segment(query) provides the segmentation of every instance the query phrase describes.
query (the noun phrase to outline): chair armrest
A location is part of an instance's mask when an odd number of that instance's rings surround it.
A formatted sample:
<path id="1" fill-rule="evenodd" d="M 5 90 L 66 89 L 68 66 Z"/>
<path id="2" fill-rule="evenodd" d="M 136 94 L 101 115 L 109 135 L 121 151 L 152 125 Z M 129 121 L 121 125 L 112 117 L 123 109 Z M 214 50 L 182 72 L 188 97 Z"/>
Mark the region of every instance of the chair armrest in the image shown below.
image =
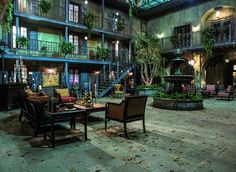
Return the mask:
<path id="1" fill-rule="evenodd" d="M 77 94 L 75 93 L 69 92 L 71 93 L 69 93 L 71 97 L 73 97 L 77 98 Z"/>
<path id="2" fill-rule="evenodd" d="M 120 104 L 116 103 L 112 103 L 108 102 L 106 104 L 106 113 L 108 118 L 110 117 L 116 119 L 123 120 L 124 116 L 125 102 L 127 102 L 123 100 Z"/>

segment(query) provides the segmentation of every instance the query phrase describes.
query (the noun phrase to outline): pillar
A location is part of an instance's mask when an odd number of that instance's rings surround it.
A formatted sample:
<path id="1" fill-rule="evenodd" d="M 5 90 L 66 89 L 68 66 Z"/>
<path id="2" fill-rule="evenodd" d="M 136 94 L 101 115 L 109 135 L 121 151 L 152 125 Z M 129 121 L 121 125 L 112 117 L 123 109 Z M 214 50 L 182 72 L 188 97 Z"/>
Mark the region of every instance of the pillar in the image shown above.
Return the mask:
<path id="1" fill-rule="evenodd" d="M 69 75 L 68 66 L 68 62 L 65 62 L 65 72 L 66 84 L 68 88 L 69 86 Z"/>

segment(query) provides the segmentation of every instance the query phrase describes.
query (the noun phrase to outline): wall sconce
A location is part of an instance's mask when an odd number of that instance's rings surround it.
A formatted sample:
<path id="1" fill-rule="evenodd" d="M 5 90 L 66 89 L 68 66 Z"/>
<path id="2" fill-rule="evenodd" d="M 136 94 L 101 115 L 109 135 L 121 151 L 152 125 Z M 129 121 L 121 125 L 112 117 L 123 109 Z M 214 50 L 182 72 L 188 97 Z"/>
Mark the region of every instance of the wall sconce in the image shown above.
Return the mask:
<path id="1" fill-rule="evenodd" d="M 226 63 L 229 63 L 229 59 L 227 57 L 225 60 Z"/>
<path id="2" fill-rule="evenodd" d="M 189 62 L 188 60 L 189 65 L 194 66 L 195 62 L 194 60 L 190 60 Z"/>
<path id="3" fill-rule="evenodd" d="M 119 41 L 116 41 L 116 44 L 119 44 Z"/>
<path id="4" fill-rule="evenodd" d="M 129 72 L 128 75 L 129 76 L 133 76 L 133 72 Z"/>
<path id="5" fill-rule="evenodd" d="M 116 12 L 116 15 L 119 16 L 119 14 L 120 13 Z"/>
<path id="6" fill-rule="evenodd" d="M 156 35 L 159 39 L 164 38 L 164 33 L 159 34 L 157 33 Z"/>
<path id="7" fill-rule="evenodd" d="M 215 7 L 216 14 L 215 12 L 216 16 L 217 19 L 220 18 L 220 14 L 221 14 L 222 7 Z"/>
<path id="8" fill-rule="evenodd" d="M 216 11 L 216 18 L 219 18 L 220 16 L 220 11 Z"/>
<path id="9" fill-rule="evenodd" d="M 100 72 L 99 71 L 95 71 L 95 75 L 99 75 Z"/>
<path id="10" fill-rule="evenodd" d="M 88 40 L 88 37 L 86 36 L 83 38 L 86 40 Z"/>
<path id="11" fill-rule="evenodd" d="M 84 4 L 85 3 L 86 6 L 88 4 L 88 0 L 85 0 Z"/>

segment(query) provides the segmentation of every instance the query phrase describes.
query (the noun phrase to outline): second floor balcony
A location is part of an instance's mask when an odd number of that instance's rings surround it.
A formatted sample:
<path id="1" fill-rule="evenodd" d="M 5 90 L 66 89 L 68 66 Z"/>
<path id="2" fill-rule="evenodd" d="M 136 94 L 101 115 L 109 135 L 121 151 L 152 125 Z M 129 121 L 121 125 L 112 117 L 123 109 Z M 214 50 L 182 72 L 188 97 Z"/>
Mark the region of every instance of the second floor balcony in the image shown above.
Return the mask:
<path id="1" fill-rule="evenodd" d="M 26 47 L 22 47 L 14 48 L 10 46 L 9 45 L 11 53 L 12 52 L 16 52 L 20 55 L 33 56 L 35 56 L 35 58 L 46 57 L 54 57 L 61 58 L 65 57 L 65 54 L 61 52 L 60 45 L 60 43 L 47 41 L 37 40 L 32 39 L 30 40 L 29 41 L 29 45 Z M 81 46 L 75 45 L 75 49 L 73 53 L 67 55 L 67 58 L 70 58 L 84 60 L 101 60 L 103 59 L 99 58 L 98 52 L 98 48 L 96 47 Z M 106 58 L 107 61 L 118 62 L 128 62 L 129 57 L 129 53 L 128 49 L 123 49 L 115 50 L 109 49 L 109 55 L 107 59 Z"/>
<path id="2" fill-rule="evenodd" d="M 65 5 L 61 4 L 61 7 L 59 2 L 57 5 L 51 4 L 51 9 L 46 13 L 42 13 L 39 6 L 39 0 L 18 0 L 18 8 L 17 12 L 21 14 L 25 14 L 27 16 L 31 16 L 29 15 L 47 18 L 60 21 L 62 22 L 66 22 L 66 12 L 68 12 L 68 21 L 70 24 L 77 25 L 75 24 L 82 25 L 86 25 L 85 21 L 86 11 L 82 11 L 79 6 L 73 6 L 73 9 L 70 5 L 66 11 Z M 123 18 L 122 22 L 118 22 L 116 18 L 106 18 L 102 19 L 99 15 L 101 12 L 98 11 L 94 17 L 94 24 L 93 28 L 95 29 L 102 30 L 110 32 L 117 34 L 128 35 L 128 37 L 131 33 L 131 31 L 130 27 L 126 21 L 124 16 L 121 17 Z M 102 21 L 104 26 L 102 29 Z M 89 10 L 88 8 L 87 11 Z"/>
<path id="3" fill-rule="evenodd" d="M 168 37 L 160 38 L 160 45 L 164 52 L 172 52 L 179 48 L 184 50 L 199 49 L 203 47 L 203 45 L 201 37 L 202 36 L 201 31 L 196 31 L 198 32 L 193 32 L 185 34 L 179 34 L 174 40 L 173 37 Z M 214 29 L 213 30 L 215 42 L 214 46 L 219 46 L 230 45 L 236 42 L 236 33 L 235 29 L 234 29 L 236 25 L 235 24 L 231 27 L 229 27 L 223 28 L 225 27 Z"/>
<path id="4" fill-rule="evenodd" d="M 42 12 L 39 7 L 39 1 L 35 0 L 25 1 L 27 0 L 18 0 L 18 11 L 16 12 L 23 13 L 24 13 L 28 15 L 32 15 L 44 17 L 57 20 L 64 21 L 65 21 L 65 8 L 63 6 L 53 5 L 52 4 L 50 11 L 49 9 L 48 13 L 42 13 Z"/>

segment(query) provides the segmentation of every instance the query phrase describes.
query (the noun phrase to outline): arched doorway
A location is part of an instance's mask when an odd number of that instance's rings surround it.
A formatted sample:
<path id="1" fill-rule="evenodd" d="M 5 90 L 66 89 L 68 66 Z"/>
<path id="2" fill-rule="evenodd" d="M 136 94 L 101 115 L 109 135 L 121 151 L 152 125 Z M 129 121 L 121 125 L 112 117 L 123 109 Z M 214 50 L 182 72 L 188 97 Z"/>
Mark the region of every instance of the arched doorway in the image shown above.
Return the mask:
<path id="1" fill-rule="evenodd" d="M 206 84 L 216 84 L 218 80 L 221 84 L 224 84 L 224 78 L 225 68 L 224 57 L 220 56 L 216 56 L 211 58 L 205 63 L 204 67 L 206 72 Z"/>

